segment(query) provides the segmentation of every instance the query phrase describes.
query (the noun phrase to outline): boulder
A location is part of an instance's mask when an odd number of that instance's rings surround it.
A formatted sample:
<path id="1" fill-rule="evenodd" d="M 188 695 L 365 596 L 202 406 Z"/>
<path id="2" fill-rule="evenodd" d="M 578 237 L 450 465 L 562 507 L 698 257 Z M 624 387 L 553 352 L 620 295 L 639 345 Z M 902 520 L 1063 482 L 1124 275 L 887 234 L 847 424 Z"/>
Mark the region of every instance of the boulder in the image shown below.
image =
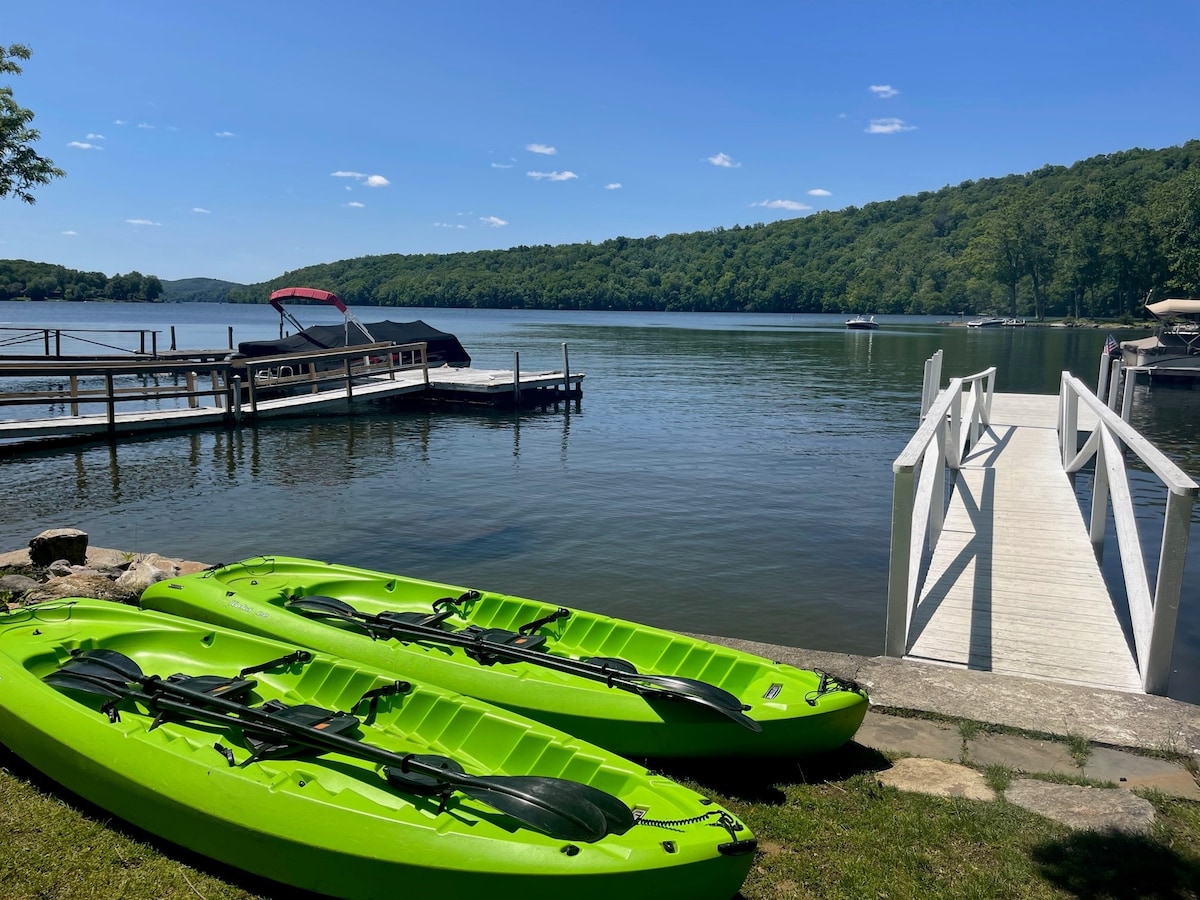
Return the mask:
<path id="1" fill-rule="evenodd" d="M 68 528 L 46 530 L 29 541 L 29 558 L 32 565 L 45 567 L 58 560 L 64 560 L 73 565 L 85 565 L 87 556 L 88 534 L 78 529 Z"/>
<path id="2" fill-rule="evenodd" d="M 46 582 L 31 589 L 22 596 L 21 603 L 27 604 L 73 597 L 91 598 L 129 603 L 136 603 L 141 592 L 118 584 L 109 578 L 102 575 L 70 575 L 65 577 L 52 578 Z"/>
<path id="3" fill-rule="evenodd" d="M 116 579 L 115 584 L 120 587 L 134 592 L 138 596 L 151 584 L 176 576 L 179 567 L 170 561 L 156 555 L 146 558 L 135 561 Z"/>
<path id="4" fill-rule="evenodd" d="M 5 602 L 23 597 L 29 591 L 36 588 L 41 584 L 36 580 L 20 574 L 7 574 L 0 577 L 0 601 Z"/>

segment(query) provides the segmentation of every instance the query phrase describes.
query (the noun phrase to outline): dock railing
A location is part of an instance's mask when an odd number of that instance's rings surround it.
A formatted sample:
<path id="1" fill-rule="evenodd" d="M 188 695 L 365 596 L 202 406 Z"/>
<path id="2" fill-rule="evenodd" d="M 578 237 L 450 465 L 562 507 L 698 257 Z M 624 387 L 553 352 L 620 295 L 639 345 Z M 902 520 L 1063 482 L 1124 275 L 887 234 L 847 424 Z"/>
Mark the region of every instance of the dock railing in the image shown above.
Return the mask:
<path id="1" fill-rule="evenodd" d="M 1062 372 L 1059 402 L 1059 435 L 1064 470 L 1071 475 L 1096 458 L 1088 531 L 1098 557 L 1102 556 L 1109 505 L 1112 510 L 1134 640 L 1138 668 L 1144 691 L 1151 694 L 1166 694 L 1188 542 L 1192 511 L 1200 486 L 1114 411 L 1117 379 L 1109 381 L 1109 403 L 1102 401 L 1071 373 Z M 1126 450 L 1132 451 L 1167 487 L 1164 523 L 1153 591 L 1148 577 L 1146 561 L 1138 531 L 1125 459 Z M 1098 423 L 1080 449 L 1079 411 L 1081 405 L 1096 415 Z M 1126 419 L 1130 403 L 1128 397 L 1124 406 Z"/>
<path id="2" fill-rule="evenodd" d="M 942 355 L 940 351 L 926 363 L 922 407 L 923 423 L 893 463 L 894 478 L 885 655 L 903 657 L 907 651 L 908 630 L 916 605 L 924 552 L 935 544 L 942 530 L 947 504 L 946 471 L 957 472 L 971 446 L 977 443 L 984 429 L 989 425 L 995 377 L 995 366 L 970 376 L 951 379 L 945 391 L 938 391 Z"/>

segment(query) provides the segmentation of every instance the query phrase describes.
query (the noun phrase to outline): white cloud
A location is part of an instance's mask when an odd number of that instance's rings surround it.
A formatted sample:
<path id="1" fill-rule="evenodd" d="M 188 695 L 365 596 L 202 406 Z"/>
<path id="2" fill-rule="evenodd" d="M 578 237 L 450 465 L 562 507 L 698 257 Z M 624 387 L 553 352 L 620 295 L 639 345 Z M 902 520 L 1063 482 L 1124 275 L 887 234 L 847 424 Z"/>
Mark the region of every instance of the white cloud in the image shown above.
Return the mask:
<path id="1" fill-rule="evenodd" d="M 352 201 L 345 204 L 347 207 L 354 208 L 363 208 L 366 206 L 362 202 L 356 201 Z"/>
<path id="2" fill-rule="evenodd" d="M 156 127 L 146 122 L 141 122 L 136 126 L 140 129 L 152 130 Z"/>
<path id="3" fill-rule="evenodd" d="M 78 233 L 74 230 L 66 230 L 60 233 L 67 236 L 74 236 Z"/>
<path id="4" fill-rule="evenodd" d="M 885 118 L 881 119 L 872 119 L 869 125 L 865 132 L 869 134 L 892 134 L 905 131 L 915 130 L 916 126 L 907 125 L 904 121 L 898 118 Z"/>
<path id="5" fill-rule="evenodd" d="M 85 150 L 102 150 L 103 148 L 97 145 L 85 142 L 77 141 L 70 141 L 67 146 L 70 147 Z"/>
<path id="6" fill-rule="evenodd" d="M 807 192 L 808 196 L 821 197 L 828 197 L 833 196 L 831 192 L 824 189 L 818 188 L 816 189 L 812 189 Z"/>
<path id="7" fill-rule="evenodd" d="M 508 221 L 499 218 L 495 216 L 488 216 L 486 217 L 479 217 L 481 222 L 492 227 L 502 227 L 508 225 Z"/>
<path id="8" fill-rule="evenodd" d="M 235 133 L 228 131 L 215 132 L 215 136 L 222 138 L 232 137 L 235 136 Z"/>
<path id="9" fill-rule="evenodd" d="M 210 210 L 200 207 L 193 207 L 192 212 L 200 214 L 209 214 Z"/>
<path id="10" fill-rule="evenodd" d="M 736 162 L 726 153 L 721 152 L 706 159 L 714 166 L 730 168 L 737 168 L 741 166 L 741 162 Z"/>
<path id="11" fill-rule="evenodd" d="M 534 178 L 536 180 L 565 181 L 576 179 L 579 177 L 573 172 L 568 170 L 560 172 L 556 171 L 550 172 L 530 171 L 526 173 L 528 177 Z"/>
<path id="12" fill-rule="evenodd" d="M 890 85 L 870 85 L 869 90 L 881 99 L 886 99 L 896 95 L 900 92 Z"/>
<path id="13" fill-rule="evenodd" d="M 761 207 L 775 209 L 784 209 L 794 211 L 810 210 L 812 207 L 806 204 L 796 201 L 790 200 L 778 199 L 776 200 L 767 200 L 750 203 L 751 207 Z"/>
<path id="14" fill-rule="evenodd" d="M 104 140 L 105 138 L 104 134 L 93 133 L 89 133 L 85 136 L 87 140 Z"/>
<path id="15" fill-rule="evenodd" d="M 152 226 L 161 227 L 161 223 L 156 222 L 146 219 L 125 219 L 126 223 L 137 226 Z"/>
<path id="16" fill-rule="evenodd" d="M 114 124 L 121 126 L 125 125 L 128 123 L 124 120 L 123 120 L 117 119 L 119 120 L 114 120 Z"/>
<path id="17" fill-rule="evenodd" d="M 513 168 L 513 164 L 511 163 L 506 164 L 502 163 L 492 162 L 491 165 L 492 168 L 505 169 Z"/>
<path id="18" fill-rule="evenodd" d="M 465 230 L 466 226 L 460 223 L 455 223 L 435 222 L 433 227 L 457 229 L 460 230 Z"/>
<path id="19" fill-rule="evenodd" d="M 338 170 L 331 173 L 331 177 L 346 178 L 351 178 L 362 182 L 368 187 L 375 188 L 388 186 L 390 183 L 388 179 L 381 175 L 368 175 L 364 173 L 346 170 Z"/>
<path id="20" fill-rule="evenodd" d="M 617 190 L 622 188 L 622 184 L 618 182 L 608 183 L 610 184 L 605 185 L 605 190 Z"/>
<path id="21" fill-rule="evenodd" d="M 557 149 L 552 146 L 543 144 L 531 143 L 532 144 L 527 144 L 525 149 L 534 153 L 546 155 L 553 155 L 557 154 Z"/>

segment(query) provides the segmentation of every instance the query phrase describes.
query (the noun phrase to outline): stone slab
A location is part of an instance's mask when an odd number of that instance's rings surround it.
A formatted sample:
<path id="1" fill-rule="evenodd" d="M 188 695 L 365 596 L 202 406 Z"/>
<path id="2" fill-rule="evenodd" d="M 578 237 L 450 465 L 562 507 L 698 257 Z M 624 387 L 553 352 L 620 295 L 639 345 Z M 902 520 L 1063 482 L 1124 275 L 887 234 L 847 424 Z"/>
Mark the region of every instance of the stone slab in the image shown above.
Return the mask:
<path id="1" fill-rule="evenodd" d="M 1124 790 L 1052 783 L 1028 779 L 1017 779 L 1005 791 L 1006 800 L 1025 809 L 1059 822 L 1077 830 L 1112 831 L 1134 834 L 1145 834 L 1154 823 L 1154 808 L 1148 801 Z"/>
<path id="2" fill-rule="evenodd" d="M 899 754 L 953 761 L 959 761 L 963 743 L 960 733 L 952 726 L 927 720 L 886 715 L 869 711 L 854 739 L 857 743 L 886 753 Z"/>
<path id="3" fill-rule="evenodd" d="M 981 733 L 967 742 L 967 759 L 971 764 L 983 766 L 995 764 L 1005 765 L 1016 771 L 1028 773 L 1063 774 L 1078 775 L 1082 774 L 1065 745 L 1057 742 L 1023 737 L 1015 735 Z"/>
<path id="4" fill-rule="evenodd" d="M 891 768 L 878 773 L 876 777 L 879 783 L 905 791 L 947 798 L 960 798 L 984 801 L 996 800 L 996 794 L 986 783 L 981 772 L 958 764 L 931 759 L 913 757 L 899 760 Z"/>

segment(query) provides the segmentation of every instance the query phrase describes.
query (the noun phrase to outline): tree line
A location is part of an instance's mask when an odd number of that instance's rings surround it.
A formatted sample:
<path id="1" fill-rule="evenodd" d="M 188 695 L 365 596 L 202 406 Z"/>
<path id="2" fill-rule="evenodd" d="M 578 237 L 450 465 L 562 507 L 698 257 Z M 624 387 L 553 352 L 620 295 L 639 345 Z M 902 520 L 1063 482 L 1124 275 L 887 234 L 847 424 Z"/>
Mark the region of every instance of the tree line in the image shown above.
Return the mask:
<path id="1" fill-rule="evenodd" d="M 850 312 L 927 314 L 992 313 L 1014 316 L 1133 319 L 1147 297 L 1200 295 L 1200 140 L 1178 146 L 1157 150 L 1136 149 L 1091 158 L 1067 167 L 1049 165 L 1027 174 L 971 181 L 932 192 L 776 222 L 644 238 L 617 237 L 601 242 L 442 254 L 391 254 L 360 257 L 294 270 L 263 284 L 240 286 L 209 282 L 180 297 L 264 303 L 272 290 L 292 285 L 332 290 L 350 304 L 392 306 L 776 312 Z M 47 267 L 40 290 L 53 297 L 47 278 L 53 275 L 64 298 L 97 285 L 62 267 Z M 0 287 L 18 285 L 31 297 L 28 279 L 0 277 Z M 142 299 L 152 299 L 151 275 Z"/>
<path id="2" fill-rule="evenodd" d="M 100 272 L 83 272 L 58 265 L 20 260 L 0 260 L 0 299 L 59 300 L 80 301 L 89 300 L 138 301 L 151 302 L 158 300 L 163 292 L 163 284 L 157 276 L 142 274 L 136 271 L 108 276 Z"/>

